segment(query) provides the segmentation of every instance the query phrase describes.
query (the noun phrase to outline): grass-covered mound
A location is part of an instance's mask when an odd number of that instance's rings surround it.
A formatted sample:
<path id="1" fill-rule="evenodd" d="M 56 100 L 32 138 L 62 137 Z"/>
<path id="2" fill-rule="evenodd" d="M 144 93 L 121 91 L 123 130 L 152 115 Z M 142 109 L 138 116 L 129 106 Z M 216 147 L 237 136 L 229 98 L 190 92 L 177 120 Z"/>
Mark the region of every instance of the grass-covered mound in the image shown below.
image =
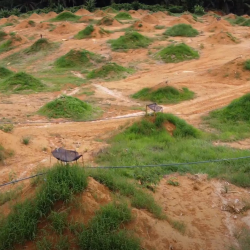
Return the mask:
<path id="1" fill-rule="evenodd" d="M 181 91 L 175 88 L 170 86 L 166 86 L 166 87 L 159 88 L 155 90 L 148 88 L 144 88 L 138 92 L 131 96 L 134 98 L 146 101 L 149 100 L 153 102 L 160 103 L 177 103 L 181 101 L 192 99 L 195 93 L 184 87 Z"/>
<path id="2" fill-rule="evenodd" d="M 106 16 L 104 17 L 100 20 L 97 22 L 97 25 L 111 26 L 115 26 L 120 25 L 120 22 L 115 19 L 111 16 Z"/>
<path id="3" fill-rule="evenodd" d="M 160 57 L 164 62 L 169 63 L 177 63 L 182 61 L 195 59 L 199 58 L 199 53 L 187 45 L 183 43 L 175 45 L 170 45 L 159 52 L 157 53 L 157 57 Z"/>
<path id="4" fill-rule="evenodd" d="M 169 36 L 175 36 L 190 37 L 194 37 L 198 35 L 200 33 L 190 25 L 186 24 L 177 24 L 172 27 L 168 28 L 163 34 Z"/>
<path id="5" fill-rule="evenodd" d="M 24 53 L 29 54 L 35 53 L 46 50 L 50 49 L 53 45 L 48 41 L 49 40 L 45 38 L 41 38 L 39 39 L 33 43 L 30 47 L 24 50 Z"/>
<path id="6" fill-rule="evenodd" d="M 131 15 L 129 13 L 123 12 L 118 13 L 115 17 L 115 19 L 122 20 L 128 20 L 132 19 Z"/>
<path id="7" fill-rule="evenodd" d="M 7 35 L 7 33 L 3 31 L 0 31 L 0 41 L 4 40 Z"/>
<path id="8" fill-rule="evenodd" d="M 81 39 L 90 37 L 92 32 L 94 31 L 94 26 L 92 25 L 88 25 L 85 29 L 79 32 L 78 33 L 78 34 L 74 36 L 76 39 Z"/>
<path id="9" fill-rule="evenodd" d="M 83 67 L 81 66 L 87 67 L 91 66 L 95 63 L 98 63 L 103 61 L 104 59 L 103 57 L 94 53 L 90 52 L 86 50 L 70 50 L 68 53 L 63 56 L 62 56 L 55 61 L 55 66 L 59 68 L 68 68 Z"/>
<path id="10" fill-rule="evenodd" d="M 69 96 L 62 96 L 44 105 L 38 112 L 40 114 L 45 116 L 49 118 L 66 118 L 76 120 L 85 120 L 91 118 L 94 112 L 94 110 L 91 105 L 88 104 L 84 102 L 77 98 Z"/>
<path id="11" fill-rule="evenodd" d="M 45 87 L 45 85 L 38 79 L 24 72 L 20 72 L 11 76 L 4 81 L 5 82 L 0 83 L 0 90 L 17 93 L 23 91 L 31 92 L 34 91 L 40 91 L 44 89 Z"/>
<path id="12" fill-rule="evenodd" d="M 122 66 L 115 63 L 107 63 L 105 64 L 99 68 L 93 70 L 87 74 L 87 78 L 90 79 L 99 78 L 108 79 L 112 78 L 119 79 L 126 76 L 128 74 L 130 74 L 134 72 L 132 69 L 126 68 Z"/>
<path id="13" fill-rule="evenodd" d="M 14 73 L 12 71 L 4 67 L 0 67 L 0 78 L 5 78 L 10 76 Z"/>
<path id="14" fill-rule="evenodd" d="M 78 16 L 70 12 L 63 12 L 61 13 L 54 18 L 49 20 L 52 21 L 57 22 L 60 21 L 78 21 L 80 18 L 80 16 Z"/>
<path id="15" fill-rule="evenodd" d="M 205 117 L 205 120 L 213 127 L 220 131 L 220 139 L 226 141 L 230 141 L 244 138 L 250 136 L 250 119 L 249 115 L 250 109 L 250 94 L 247 94 L 233 101 L 227 106 L 221 109 L 217 110 L 211 112 L 208 117 Z"/>
<path id="16" fill-rule="evenodd" d="M 135 31 L 127 31 L 125 34 L 117 39 L 108 41 L 111 45 L 112 50 L 117 50 L 122 49 L 120 50 L 132 49 L 143 48 L 148 47 L 151 42 L 151 39 L 142 35 L 139 33 Z"/>

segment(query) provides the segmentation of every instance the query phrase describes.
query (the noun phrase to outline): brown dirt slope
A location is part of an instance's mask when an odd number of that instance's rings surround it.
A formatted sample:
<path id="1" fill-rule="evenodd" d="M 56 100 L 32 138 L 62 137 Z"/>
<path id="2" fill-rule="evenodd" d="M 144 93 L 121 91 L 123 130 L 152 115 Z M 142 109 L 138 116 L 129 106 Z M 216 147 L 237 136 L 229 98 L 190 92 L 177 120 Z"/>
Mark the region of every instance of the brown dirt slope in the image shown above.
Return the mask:
<path id="1" fill-rule="evenodd" d="M 154 30 L 154 27 L 148 23 L 147 23 L 143 21 L 137 21 L 131 26 L 136 30 L 145 32 L 149 32 Z"/>
<path id="2" fill-rule="evenodd" d="M 209 36 L 206 40 L 206 42 L 213 44 L 222 44 L 226 45 L 231 44 L 235 44 L 241 42 L 237 38 L 232 36 L 230 33 L 221 31 L 222 32 L 217 32 Z"/>
<path id="3" fill-rule="evenodd" d="M 148 14 L 144 16 L 140 19 L 143 21 L 150 24 L 159 24 L 159 21 L 155 16 Z"/>
<path id="4" fill-rule="evenodd" d="M 75 33 L 77 31 L 76 27 L 72 24 L 68 22 L 64 22 L 62 23 L 55 28 L 52 32 L 52 33 L 57 34 L 61 34 L 59 35 L 64 34 Z"/>
<path id="5" fill-rule="evenodd" d="M 80 9 L 74 13 L 76 14 L 74 15 L 79 15 L 79 16 L 83 15 L 87 15 L 91 14 L 88 10 L 84 9 Z"/>

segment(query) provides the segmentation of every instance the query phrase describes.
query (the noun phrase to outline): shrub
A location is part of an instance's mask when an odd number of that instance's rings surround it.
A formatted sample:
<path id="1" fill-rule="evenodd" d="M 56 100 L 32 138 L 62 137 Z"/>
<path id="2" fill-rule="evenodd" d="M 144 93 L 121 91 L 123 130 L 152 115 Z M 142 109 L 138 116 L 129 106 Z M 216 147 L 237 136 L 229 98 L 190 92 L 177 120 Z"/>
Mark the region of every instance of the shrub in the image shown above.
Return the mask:
<path id="1" fill-rule="evenodd" d="M 170 45 L 159 52 L 158 51 L 157 56 L 161 58 L 164 62 L 169 63 L 175 63 L 187 60 L 190 60 L 199 58 L 199 53 L 187 45 L 183 43 L 175 45 Z"/>
<path id="2" fill-rule="evenodd" d="M 148 88 L 145 88 L 131 96 L 136 99 L 147 100 L 149 100 L 153 102 L 162 103 L 175 103 L 193 98 L 194 94 L 193 92 L 188 90 L 187 88 L 183 88 L 182 91 L 180 91 L 173 87 L 169 86 L 166 87 L 157 89 L 158 90 L 152 90 Z"/>
<path id="3" fill-rule="evenodd" d="M 46 104 L 42 107 L 39 109 L 38 113 L 42 115 L 46 116 L 49 118 L 66 118 L 76 120 L 83 120 L 91 117 L 92 113 L 94 113 L 92 106 L 84 102 L 77 98 L 69 96 L 62 96 Z"/>
<path id="4" fill-rule="evenodd" d="M 200 33 L 195 29 L 193 29 L 191 25 L 185 24 L 178 24 L 166 30 L 163 34 L 169 36 L 177 36 L 190 37 L 194 37 L 198 35 Z"/>
<path id="5" fill-rule="evenodd" d="M 30 144 L 30 142 L 31 138 L 29 137 L 23 137 L 22 140 L 22 144 L 26 145 Z"/>
<path id="6" fill-rule="evenodd" d="M 20 72 L 13 75 L 8 78 L 3 82 L 0 85 L 0 89 L 4 90 L 5 91 L 11 91 L 15 93 L 23 91 L 36 91 L 43 90 L 45 87 L 45 85 L 39 80 L 28 74 L 23 72 Z"/>
<path id="7" fill-rule="evenodd" d="M 168 9 L 170 12 L 175 13 L 182 13 L 184 11 L 183 6 L 170 5 Z"/>
<path id="8" fill-rule="evenodd" d="M 96 6 L 96 0 L 86 0 L 85 5 L 87 10 L 91 12 L 93 12 L 95 10 Z"/>
<path id="9" fill-rule="evenodd" d="M 53 22 L 62 21 L 78 21 L 80 18 L 81 17 L 73 14 L 74 13 L 68 12 L 63 12 L 59 14 L 59 15 L 49 21 L 55 21 Z"/>
<path id="10" fill-rule="evenodd" d="M 111 45 L 112 50 L 127 49 L 132 49 L 143 48 L 148 47 L 151 42 L 151 41 L 149 38 L 142 35 L 135 31 L 127 31 L 124 36 L 122 36 L 115 40 L 111 40 L 108 42 L 112 44 Z"/>
<path id="11" fill-rule="evenodd" d="M 195 5 L 194 8 L 194 13 L 197 15 L 204 15 L 205 13 L 204 8 L 203 7 L 199 5 Z"/>
<path id="12" fill-rule="evenodd" d="M 92 25 L 88 25 L 85 29 L 79 32 L 78 33 L 78 34 L 73 37 L 77 39 L 82 39 L 90 37 L 92 32 L 94 31 L 94 26 Z"/>
<path id="13" fill-rule="evenodd" d="M 128 20 L 132 19 L 131 15 L 129 13 L 123 12 L 118 13 L 115 17 L 115 19 L 122 20 Z"/>
<path id="14" fill-rule="evenodd" d="M 245 26 L 250 27 L 250 20 L 248 19 L 242 23 L 241 22 L 241 26 Z"/>
<path id="15" fill-rule="evenodd" d="M 5 78 L 10 76 L 14 73 L 12 71 L 4 67 L 0 67 L 0 78 Z"/>
<path id="16" fill-rule="evenodd" d="M 246 62 L 245 60 L 244 67 L 246 70 L 250 70 L 250 60 L 247 60 Z"/>

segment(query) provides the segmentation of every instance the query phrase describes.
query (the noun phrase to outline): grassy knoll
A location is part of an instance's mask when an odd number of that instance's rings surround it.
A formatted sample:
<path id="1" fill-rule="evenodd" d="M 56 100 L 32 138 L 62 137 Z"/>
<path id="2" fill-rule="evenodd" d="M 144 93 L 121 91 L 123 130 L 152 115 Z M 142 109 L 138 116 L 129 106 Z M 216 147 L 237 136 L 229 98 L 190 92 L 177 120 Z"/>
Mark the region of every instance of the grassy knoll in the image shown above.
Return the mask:
<path id="1" fill-rule="evenodd" d="M 219 133 L 219 139 L 226 141 L 230 141 L 242 139 L 250 136 L 250 119 L 249 115 L 250 109 L 250 94 L 247 94 L 233 101 L 227 106 L 224 108 L 211 112 L 208 117 L 203 118 L 209 123 L 207 124 L 217 129 Z"/>
<path id="2" fill-rule="evenodd" d="M 134 72 L 134 70 L 127 68 L 124 67 L 115 63 L 107 63 L 105 64 L 99 68 L 93 70 L 87 74 L 87 79 L 91 79 L 100 78 L 108 80 L 112 78 L 113 79 L 120 79 L 124 77 L 126 77 L 127 74 L 130 74 Z"/>
<path id="3" fill-rule="evenodd" d="M 155 90 L 153 90 L 149 88 L 144 88 L 133 95 L 132 96 L 133 98 L 138 99 L 145 101 L 149 100 L 153 102 L 162 103 L 177 103 L 186 100 L 192 99 L 194 96 L 194 92 L 191 91 L 186 88 L 183 88 L 182 91 L 170 86 L 165 87 Z"/>
<path id="4" fill-rule="evenodd" d="M 59 68 L 67 68 L 84 67 L 88 67 L 100 62 L 104 61 L 104 58 L 101 56 L 94 53 L 90 52 L 86 50 L 70 50 L 67 54 L 59 58 L 55 61 L 55 66 Z"/>
<path id="5" fill-rule="evenodd" d="M 157 58 L 161 58 L 164 62 L 169 63 L 177 63 L 182 61 L 195 59 L 199 58 L 199 53 L 184 43 L 182 43 L 180 44 L 174 45 L 170 45 L 159 52 L 156 55 Z"/>
<path id="6" fill-rule="evenodd" d="M 117 39 L 113 40 L 109 40 L 109 42 L 111 45 L 112 50 L 124 50 L 131 49 L 144 48 L 148 47 L 151 42 L 151 39 L 142 35 L 139 33 L 135 31 L 127 31 L 124 36 L 122 36 Z"/>
<path id="7" fill-rule="evenodd" d="M 74 36 L 76 39 L 82 39 L 90 37 L 92 32 L 94 31 L 94 26 L 92 25 L 88 25 L 86 28 L 79 32 L 78 33 L 78 34 Z"/>
<path id="8" fill-rule="evenodd" d="M 52 19 L 49 20 L 53 22 L 66 21 L 78 21 L 81 17 L 74 14 L 70 12 L 63 12 L 61 13 L 54 18 Z"/>
<path id="9" fill-rule="evenodd" d="M 31 54 L 36 53 L 41 51 L 45 51 L 51 49 L 53 46 L 53 44 L 48 41 L 49 40 L 45 38 L 41 38 L 39 39 L 35 42 L 28 48 L 24 50 L 24 53 L 27 54 Z"/>
<path id="10" fill-rule="evenodd" d="M 111 26 L 112 25 L 115 19 L 111 16 L 106 16 L 104 17 L 96 23 L 98 24 L 96 25 L 100 25 Z"/>
<path id="11" fill-rule="evenodd" d="M 138 166 L 145 165 L 174 163 L 200 161 L 227 158 L 249 156 L 249 150 L 238 150 L 222 146 L 214 146 L 208 137 L 182 120 L 170 114 L 157 113 L 156 117 L 147 117 L 129 127 L 123 132 L 110 139 L 110 147 L 98 156 L 97 162 L 103 165 L 118 166 Z M 242 159 L 237 161 L 230 161 L 192 165 L 171 166 L 167 167 L 147 168 L 123 169 L 119 170 L 126 176 L 130 176 L 148 184 L 157 183 L 160 178 L 165 174 L 173 172 L 206 173 L 213 177 L 223 178 L 237 185 L 245 187 L 250 187 L 250 179 L 248 159 Z M 171 134 L 166 128 L 169 123 L 175 127 Z"/>
<path id="12" fill-rule="evenodd" d="M 12 71 L 4 67 L 0 67 L 0 78 L 5 78 L 10 76 L 14 73 Z"/>
<path id="13" fill-rule="evenodd" d="M 194 37 L 198 35 L 200 33 L 190 25 L 184 24 L 177 24 L 172 27 L 168 28 L 163 34 L 167 36 L 175 36 L 190 37 Z"/>
<path id="14" fill-rule="evenodd" d="M 49 118 L 64 118 L 76 120 L 86 120 L 92 118 L 95 113 L 96 113 L 92 106 L 91 105 L 84 102 L 77 98 L 69 96 L 62 96 L 46 104 L 42 107 L 39 109 L 38 113 L 45 116 Z"/>
<path id="15" fill-rule="evenodd" d="M 1 83 L 0 84 L 0 90 L 7 92 L 11 92 L 15 93 L 22 92 L 27 92 L 40 91 L 44 89 L 45 87 L 45 85 L 38 79 L 24 72 L 20 72 L 11 76 Z"/>
<path id="16" fill-rule="evenodd" d="M 115 19 L 122 20 L 131 20 L 132 18 L 130 14 L 125 12 L 122 12 L 118 13 L 115 17 Z"/>

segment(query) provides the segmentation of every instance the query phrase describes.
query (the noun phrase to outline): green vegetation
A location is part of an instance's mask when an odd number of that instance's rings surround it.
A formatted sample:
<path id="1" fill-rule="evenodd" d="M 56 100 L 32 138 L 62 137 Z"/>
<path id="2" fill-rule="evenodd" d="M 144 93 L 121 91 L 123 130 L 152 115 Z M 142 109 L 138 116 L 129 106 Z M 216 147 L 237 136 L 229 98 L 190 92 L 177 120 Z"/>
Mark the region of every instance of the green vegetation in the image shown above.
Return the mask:
<path id="1" fill-rule="evenodd" d="M 107 79 L 107 80 L 111 78 L 113 79 L 114 78 L 119 79 L 126 76 L 128 74 L 130 74 L 134 72 L 134 70 L 127 68 L 126 68 L 115 63 L 107 63 L 105 64 L 99 68 L 93 70 L 87 74 L 87 78 L 89 79 L 100 78 Z"/>
<path id="2" fill-rule="evenodd" d="M 54 18 L 49 20 L 52 21 L 57 22 L 60 21 L 78 21 L 80 18 L 80 16 L 75 15 L 70 12 L 63 12 L 61 13 Z"/>
<path id="3" fill-rule="evenodd" d="M 5 33 L 5 32 L 0 30 L 0 41 L 4 40 L 7 35 L 7 33 Z"/>
<path id="4" fill-rule="evenodd" d="M 15 187 L 10 190 L 9 190 L 5 192 L 1 192 L 0 195 L 0 206 L 11 200 L 15 199 L 19 196 L 22 191 L 22 186 L 15 186 Z M 1 163 L 1 146 L 0 148 L 0 165 Z"/>
<path id="5" fill-rule="evenodd" d="M 183 43 L 179 44 L 173 45 L 170 45 L 159 52 L 157 53 L 156 57 L 160 57 L 164 62 L 169 63 L 177 63 L 182 61 L 195 59 L 199 58 L 199 53 L 187 45 Z"/>
<path id="6" fill-rule="evenodd" d="M 59 58 L 55 61 L 55 66 L 59 68 L 66 68 L 85 67 L 89 67 L 93 65 L 94 64 L 104 61 L 104 58 L 101 56 L 94 53 L 90 52 L 86 50 L 70 50 L 67 54 Z"/>
<path id="7" fill-rule="evenodd" d="M 154 25 L 155 29 L 165 29 L 165 26 L 163 25 L 155 25 L 155 27 Z"/>
<path id="8" fill-rule="evenodd" d="M 13 124 L 2 124 L 4 125 L 0 125 L 0 130 L 1 130 L 6 133 L 8 133 L 12 132 L 14 128 Z"/>
<path id="9" fill-rule="evenodd" d="M 144 88 L 138 92 L 131 96 L 136 99 L 145 100 L 143 101 L 149 100 L 153 102 L 162 103 L 175 103 L 186 100 L 192 99 L 194 95 L 194 93 L 186 88 L 183 88 L 182 91 L 170 86 L 165 87 L 155 90 L 153 90 L 149 88 Z"/>
<path id="10" fill-rule="evenodd" d="M 51 222 L 53 228 L 58 234 L 62 234 L 67 225 L 67 213 L 65 211 L 61 212 L 56 212 L 52 211 L 48 218 Z"/>
<path id="11" fill-rule="evenodd" d="M 244 230 L 241 230 L 237 236 L 237 238 L 239 243 L 240 249 L 240 250 L 246 250 L 250 249 L 250 233 L 249 229 L 245 228 L 242 229 Z M 239 249 L 239 248 L 232 247 L 231 246 L 229 250 L 235 250 Z"/>
<path id="12" fill-rule="evenodd" d="M 111 26 L 113 24 L 114 20 L 115 19 L 111 16 L 106 16 L 104 17 L 96 23 L 98 24 L 96 25 L 100 25 Z"/>
<path id="13" fill-rule="evenodd" d="M 0 143 L 0 165 L 5 162 L 3 161 L 9 157 L 11 157 L 14 153 L 13 151 L 5 149 Z"/>
<path id="14" fill-rule="evenodd" d="M 39 109 L 38 114 L 43 115 L 49 118 L 66 118 L 76 120 L 86 120 L 91 118 L 95 113 L 96 112 L 91 105 L 84 102 L 77 98 L 69 96 L 62 96 L 46 104 L 42 107 Z"/>
<path id="15" fill-rule="evenodd" d="M 4 67 L 0 67 L 0 78 L 5 78 L 10 76 L 14 73 L 12 71 Z"/>
<path id="16" fill-rule="evenodd" d="M 0 44 L 0 53 L 2 53 L 10 50 L 13 49 L 13 46 L 10 45 L 12 45 L 12 41 L 13 40 L 9 39 L 8 40 L 3 42 L 3 43 Z"/>
<path id="17" fill-rule="evenodd" d="M 109 42 L 111 45 L 112 50 L 123 50 L 132 49 L 143 48 L 148 47 L 151 42 L 151 39 L 142 35 L 135 31 L 127 31 L 124 36 L 122 36 L 117 39 L 113 40 L 109 40 Z"/>
<path id="18" fill-rule="evenodd" d="M 26 91 L 26 92 L 39 91 L 43 90 L 45 87 L 45 85 L 38 79 L 37 79 L 30 75 L 24 72 L 20 72 L 11 76 L 1 83 L 0 84 L 0 90 L 8 92 L 11 92 L 16 93 Z"/>
<path id="19" fill-rule="evenodd" d="M 226 33 L 227 35 L 233 42 L 238 43 L 240 42 L 238 38 L 234 37 L 231 33 L 227 32 Z"/>
<path id="20" fill-rule="evenodd" d="M 30 26 L 35 27 L 36 25 L 36 24 L 33 20 L 29 20 L 28 23 Z"/>
<path id="21" fill-rule="evenodd" d="M 26 136 L 27 137 L 23 137 L 22 140 L 22 144 L 27 145 L 29 145 L 31 140 L 31 138 Z"/>
<path id="22" fill-rule="evenodd" d="M 250 71 L 250 60 L 246 60 L 248 61 L 245 61 L 244 66 L 245 69 Z"/>
<path id="23" fill-rule="evenodd" d="M 198 35 L 200 33 L 190 25 L 186 24 L 177 24 L 172 27 L 168 28 L 163 34 L 169 36 L 175 36 L 190 37 L 194 37 Z"/>
<path id="24" fill-rule="evenodd" d="M 90 37 L 92 32 L 94 31 L 94 26 L 92 25 L 88 25 L 85 29 L 79 32 L 78 33 L 78 34 L 74 36 L 76 39 L 82 39 Z"/>
<path id="25" fill-rule="evenodd" d="M 27 54 L 37 53 L 38 52 L 50 49 L 52 46 L 52 44 L 48 41 L 49 40 L 45 38 L 41 38 L 39 39 L 33 44 L 28 48 L 24 50 L 24 53 Z"/>
<path id="26" fill-rule="evenodd" d="M 115 17 L 115 19 L 122 20 L 128 20 L 132 19 L 131 15 L 129 13 L 123 12 L 118 13 Z"/>

